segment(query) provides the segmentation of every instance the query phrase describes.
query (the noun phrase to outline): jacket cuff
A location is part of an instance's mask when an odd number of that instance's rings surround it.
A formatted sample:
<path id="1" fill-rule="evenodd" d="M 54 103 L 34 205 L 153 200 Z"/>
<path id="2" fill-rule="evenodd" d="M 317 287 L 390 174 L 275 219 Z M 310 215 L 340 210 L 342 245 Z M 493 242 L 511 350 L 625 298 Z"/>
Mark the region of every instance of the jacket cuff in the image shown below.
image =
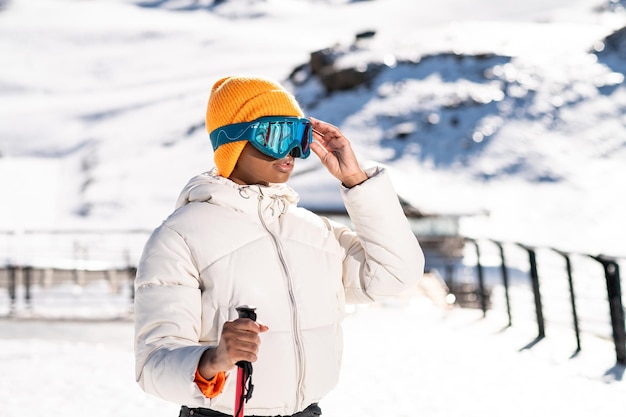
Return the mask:
<path id="1" fill-rule="evenodd" d="M 217 396 L 221 393 L 223 389 L 225 384 L 226 378 L 225 372 L 220 372 L 211 378 L 207 380 L 196 370 L 194 381 L 197 385 L 201 392 L 208 398 L 213 398 Z"/>

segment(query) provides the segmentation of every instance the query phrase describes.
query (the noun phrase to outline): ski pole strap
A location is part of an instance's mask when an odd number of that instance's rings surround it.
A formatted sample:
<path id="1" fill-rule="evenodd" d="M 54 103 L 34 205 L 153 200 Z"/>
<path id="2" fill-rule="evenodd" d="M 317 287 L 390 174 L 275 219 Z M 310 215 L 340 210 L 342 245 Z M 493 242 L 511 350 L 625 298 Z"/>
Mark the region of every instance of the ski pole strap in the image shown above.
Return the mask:
<path id="1" fill-rule="evenodd" d="M 250 362 L 244 361 L 237 362 L 237 375 L 236 398 L 236 404 L 234 417 L 243 417 L 244 402 L 245 404 L 252 396 L 253 389 L 254 387 L 252 383 L 252 366 Z"/>
<path id="2" fill-rule="evenodd" d="M 242 395 L 243 393 L 242 399 L 247 403 L 252 396 L 254 386 L 252 383 L 252 376 L 253 368 L 251 363 L 246 361 L 240 361 L 241 365 L 238 363 L 239 368 L 243 371 L 243 377 L 241 381 L 242 387 Z"/>

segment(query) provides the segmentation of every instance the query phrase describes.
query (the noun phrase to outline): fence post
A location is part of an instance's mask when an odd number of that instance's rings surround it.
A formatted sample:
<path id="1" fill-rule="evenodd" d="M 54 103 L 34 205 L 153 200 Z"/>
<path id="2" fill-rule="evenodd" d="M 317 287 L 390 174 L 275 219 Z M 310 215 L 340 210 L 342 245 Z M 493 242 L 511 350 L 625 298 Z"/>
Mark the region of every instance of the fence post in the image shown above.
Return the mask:
<path id="1" fill-rule="evenodd" d="M 496 241 L 492 241 L 499 249 L 500 256 L 501 260 L 501 267 L 500 265 L 501 275 L 505 292 L 506 307 L 507 311 L 508 319 L 508 327 L 512 327 L 512 317 L 510 303 L 509 290 L 509 286 L 508 271 L 506 265 L 504 250 L 503 246 L 500 242 Z"/>
<path id="2" fill-rule="evenodd" d="M 579 324 L 577 310 L 575 293 L 573 281 L 571 260 L 568 254 L 554 249 L 553 250 L 561 255 L 565 260 L 568 279 L 570 298 L 573 319 L 573 323 L 576 339 L 577 347 L 576 352 L 581 352 L 581 344 Z"/>
<path id="3" fill-rule="evenodd" d="M 469 240 L 474 244 L 476 252 L 476 264 L 478 283 L 479 288 L 478 293 L 479 300 L 482 312 L 484 318 L 486 316 L 487 306 L 487 301 L 486 299 L 487 295 L 484 282 L 484 274 L 483 267 L 481 262 L 480 247 L 478 242 L 473 239 Z"/>
<path id="4" fill-rule="evenodd" d="M 129 280 L 131 293 L 131 301 L 135 302 L 134 301 L 135 295 L 135 290 L 134 283 L 137 271 L 137 268 L 133 266 L 128 266 L 127 268 L 127 272 Z"/>
<path id="5" fill-rule="evenodd" d="M 531 281 L 535 304 L 536 317 L 538 329 L 538 334 L 537 339 L 541 339 L 545 337 L 545 325 L 541 297 L 539 279 L 536 258 L 536 251 L 532 248 L 519 243 L 517 244 L 528 252 L 530 269 L 530 275 Z"/>
<path id="6" fill-rule="evenodd" d="M 623 305 L 622 300 L 619 265 L 614 259 L 601 255 L 591 257 L 602 264 L 604 269 L 605 275 L 610 312 L 612 329 L 616 353 L 617 363 L 622 365 L 626 365 L 626 331 Z"/>
<path id="7" fill-rule="evenodd" d="M 32 267 L 30 266 L 25 266 L 23 269 L 23 282 L 25 290 L 25 298 L 26 308 L 31 308 L 31 295 L 32 273 Z"/>
<path id="8" fill-rule="evenodd" d="M 7 265 L 8 277 L 8 290 L 10 301 L 9 317 L 15 313 L 16 307 L 16 295 L 17 281 L 16 283 L 17 277 L 17 268 L 14 264 Z"/>

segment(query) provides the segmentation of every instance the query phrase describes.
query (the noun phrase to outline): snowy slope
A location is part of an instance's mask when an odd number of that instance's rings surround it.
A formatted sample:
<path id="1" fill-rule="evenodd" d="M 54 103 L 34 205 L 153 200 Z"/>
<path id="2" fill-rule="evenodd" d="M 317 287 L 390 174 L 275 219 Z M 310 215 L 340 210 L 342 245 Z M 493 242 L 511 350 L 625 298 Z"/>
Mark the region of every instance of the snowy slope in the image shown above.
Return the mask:
<path id="1" fill-rule="evenodd" d="M 605 37 L 624 25 L 626 15 L 619 3 L 600 1 L 464 1 L 422 2 L 396 0 L 358 1 L 230 1 L 214 7 L 209 1 L 51 0 L 12 0 L 0 14 L 0 54 L 8 58 L 0 71 L 0 154 L 1 230 L 97 228 L 154 228 L 171 210 L 177 193 L 188 178 L 213 166 L 211 151 L 203 125 L 204 108 L 211 85 L 219 77 L 235 73 L 252 73 L 285 80 L 294 68 L 308 61 L 310 52 L 335 46 L 346 51 L 339 63 L 346 67 L 375 62 L 387 65 L 368 88 L 324 96 L 313 77 L 301 85 L 290 85 L 310 115 L 338 124 L 351 139 L 361 159 L 386 164 L 393 171 L 397 189 L 419 207 L 436 212 L 490 212 L 490 217 L 471 218 L 463 224 L 465 233 L 475 236 L 547 245 L 591 253 L 626 254 L 622 240 L 625 223 L 620 209 L 626 169 L 623 69 L 609 52 L 598 59 L 594 53 Z M 298 170 L 311 173 L 294 176 L 293 183 L 305 202 L 322 197 L 336 198 L 336 187 L 314 159 L 299 162 Z M 354 44 L 356 32 L 375 29 L 375 38 Z M 399 130 L 411 132 L 397 139 Z"/>

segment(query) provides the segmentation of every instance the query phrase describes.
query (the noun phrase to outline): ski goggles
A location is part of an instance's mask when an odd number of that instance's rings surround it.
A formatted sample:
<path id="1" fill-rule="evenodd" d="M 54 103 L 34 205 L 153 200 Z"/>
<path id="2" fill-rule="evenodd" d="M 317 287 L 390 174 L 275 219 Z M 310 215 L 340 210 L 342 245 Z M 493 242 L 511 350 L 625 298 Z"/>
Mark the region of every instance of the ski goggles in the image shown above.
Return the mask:
<path id="1" fill-rule="evenodd" d="M 293 157 L 307 158 L 310 154 L 310 145 L 312 141 L 312 127 L 309 119 L 294 117 L 262 117 L 251 122 L 231 124 L 215 129 L 210 133 L 210 137 L 214 151 L 221 145 L 238 141 L 247 140 L 259 151 L 276 159 L 280 159 L 291 153 Z"/>

